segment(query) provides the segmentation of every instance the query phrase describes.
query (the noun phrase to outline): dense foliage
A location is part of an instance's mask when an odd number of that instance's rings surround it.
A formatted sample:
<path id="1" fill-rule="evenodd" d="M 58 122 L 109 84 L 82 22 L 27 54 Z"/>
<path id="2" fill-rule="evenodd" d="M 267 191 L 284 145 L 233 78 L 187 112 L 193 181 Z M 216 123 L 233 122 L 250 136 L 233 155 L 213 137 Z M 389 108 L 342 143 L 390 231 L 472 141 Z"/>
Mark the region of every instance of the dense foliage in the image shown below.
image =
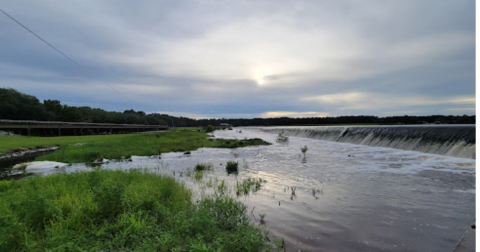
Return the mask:
<path id="1" fill-rule="evenodd" d="M 147 115 L 141 111 L 127 110 L 123 112 L 108 112 L 104 110 L 96 108 L 62 105 L 60 101 L 56 100 L 44 100 L 42 104 L 36 97 L 24 94 L 12 89 L 8 89 L 0 88 L 0 119 L 23 120 L 53 121 L 76 122 L 101 123 L 132 124 L 155 125 L 167 125 L 163 115 L 155 114 L 151 114 Z"/>
<path id="2" fill-rule="evenodd" d="M 4 89 L 0 88 L 0 119 L 25 120 L 56 121 L 106 123 L 134 124 L 157 125 L 166 125 L 178 127 L 205 127 L 209 125 L 218 126 L 222 123 L 227 123 L 234 126 L 295 125 L 319 125 L 342 124 L 416 124 L 431 123 L 454 124 L 475 124 L 475 115 L 454 116 L 450 115 L 410 116 L 406 115 L 402 116 L 382 117 L 362 115 L 356 116 L 293 118 L 286 117 L 274 118 L 232 119 L 194 119 L 183 117 L 176 117 L 164 114 L 160 114 L 156 113 L 148 114 L 142 111 L 126 110 L 123 112 L 108 112 L 98 108 L 82 107 L 78 107 L 63 105 L 58 100 L 46 100 L 41 103 L 36 97 L 24 94 L 12 89 Z"/>
<path id="3" fill-rule="evenodd" d="M 0 181 L 0 251 L 263 251 L 266 245 L 261 230 L 249 223 L 246 206 L 226 196 L 210 196 L 193 203 L 191 197 L 191 191 L 175 181 L 173 177 L 155 175 L 136 170 L 126 172 L 121 171 L 96 170 L 92 172 L 58 174 L 24 180 Z"/>

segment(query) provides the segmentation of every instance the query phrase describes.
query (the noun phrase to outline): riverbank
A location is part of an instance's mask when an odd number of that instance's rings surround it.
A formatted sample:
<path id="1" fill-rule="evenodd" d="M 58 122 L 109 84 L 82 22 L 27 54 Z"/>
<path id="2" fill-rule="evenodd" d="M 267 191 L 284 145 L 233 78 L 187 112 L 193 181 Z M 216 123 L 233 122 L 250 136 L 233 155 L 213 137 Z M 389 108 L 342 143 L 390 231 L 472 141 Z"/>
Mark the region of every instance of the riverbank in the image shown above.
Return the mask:
<path id="1" fill-rule="evenodd" d="M 211 139 L 207 133 L 199 128 L 182 128 L 161 133 L 141 134 L 100 135 L 80 136 L 52 137 L 13 137 L 3 138 L 0 142 L 0 153 L 8 153 L 19 148 L 33 148 L 36 146 L 61 146 L 60 149 L 52 153 L 35 158 L 39 161 L 45 160 L 72 163 L 92 162 L 97 160 L 108 159 L 128 159 L 131 155 L 143 156 L 158 155 L 169 152 L 186 152 L 195 150 L 202 147 L 213 148 L 232 148 L 261 145 L 267 145 L 270 144 L 260 139 L 245 139 L 241 140 L 233 139 Z"/>
<path id="2" fill-rule="evenodd" d="M 182 184 L 177 183 L 173 177 L 157 175 L 139 170 L 120 171 L 97 170 L 86 172 L 40 176 L 25 180 L 0 181 L 0 251 L 165 251 L 262 251 L 267 245 L 260 228 L 252 226 L 247 215 L 247 207 L 243 204 L 223 195 L 205 196 L 195 204 L 192 200 L 192 192 Z"/>

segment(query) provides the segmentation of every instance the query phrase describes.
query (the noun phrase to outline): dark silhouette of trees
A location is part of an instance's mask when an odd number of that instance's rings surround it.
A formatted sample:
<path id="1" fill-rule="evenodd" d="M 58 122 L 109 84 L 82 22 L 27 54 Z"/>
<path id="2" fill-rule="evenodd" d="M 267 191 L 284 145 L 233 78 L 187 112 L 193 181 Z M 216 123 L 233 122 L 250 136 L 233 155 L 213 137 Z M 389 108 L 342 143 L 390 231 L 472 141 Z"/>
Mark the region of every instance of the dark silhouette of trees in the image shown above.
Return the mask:
<path id="1" fill-rule="evenodd" d="M 165 114 L 160 114 L 156 113 L 148 114 L 142 111 L 136 111 L 132 109 L 121 112 L 110 112 L 97 108 L 91 108 L 86 106 L 78 107 L 63 105 L 57 100 L 44 100 L 42 104 L 36 97 L 22 93 L 10 88 L 0 88 L 0 119 L 23 120 L 54 121 L 101 123 L 132 124 L 155 125 L 165 125 L 179 127 L 205 127 L 209 125 L 218 126 L 222 123 L 227 123 L 234 126 L 269 126 L 292 125 L 328 125 L 351 124 L 379 124 L 383 125 L 402 124 L 418 124 L 431 123 L 454 124 L 475 124 L 475 115 L 454 116 L 450 115 L 411 116 L 407 115 L 402 116 L 380 117 L 368 115 L 352 116 L 324 117 L 296 118 L 283 117 L 277 118 L 229 119 L 194 119 L 183 117 L 176 117 Z"/>

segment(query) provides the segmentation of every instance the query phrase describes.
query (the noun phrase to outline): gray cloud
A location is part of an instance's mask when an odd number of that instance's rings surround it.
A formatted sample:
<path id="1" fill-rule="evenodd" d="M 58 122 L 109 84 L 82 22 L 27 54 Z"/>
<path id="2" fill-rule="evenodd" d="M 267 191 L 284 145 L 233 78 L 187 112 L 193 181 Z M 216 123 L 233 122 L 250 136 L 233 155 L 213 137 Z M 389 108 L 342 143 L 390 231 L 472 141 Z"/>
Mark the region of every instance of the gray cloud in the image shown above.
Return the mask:
<path id="1" fill-rule="evenodd" d="M 184 1 L 102 2 L 90 0 L 60 1 L 6 0 L 1 7 L 82 65 L 84 69 L 78 69 L 5 16 L 0 16 L 0 41 L 0 86 L 17 88 L 21 91 L 47 99 L 58 99 L 65 102 L 121 111 L 130 108 L 147 111 L 163 111 L 175 113 L 188 113 L 196 116 L 226 117 L 278 115 L 326 115 L 363 114 L 388 115 L 409 113 L 416 114 L 475 114 L 475 2 L 466 0 L 452 1 L 382 1 L 378 0 L 360 1 L 349 0 L 335 1 L 198 1 Z M 133 100 L 134 104 L 115 94 L 105 84 L 110 85 Z M 460 104 L 449 102 L 460 97 L 470 100 Z M 333 98 L 333 102 L 325 102 L 325 97 Z"/>

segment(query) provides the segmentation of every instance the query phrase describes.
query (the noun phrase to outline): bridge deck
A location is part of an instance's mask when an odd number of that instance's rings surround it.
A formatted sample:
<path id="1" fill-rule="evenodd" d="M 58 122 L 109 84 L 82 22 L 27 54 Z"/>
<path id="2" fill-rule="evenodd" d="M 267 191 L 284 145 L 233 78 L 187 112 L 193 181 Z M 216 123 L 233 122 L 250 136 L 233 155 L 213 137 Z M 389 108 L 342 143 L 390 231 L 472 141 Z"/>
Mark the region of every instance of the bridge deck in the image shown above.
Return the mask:
<path id="1" fill-rule="evenodd" d="M 101 131 L 109 131 L 110 133 L 117 132 L 120 130 L 129 131 L 135 131 L 168 130 L 168 125 L 150 125 L 128 124 L 93 123 L 73 122 L 47 121 L 38 121 L 16 120 L 0 120 L 0 130 L 26 131 L 29 136 L 31 131 L 33 131 L 42 135 L 47 134 L 47 130 L 51 130 L 55 129 L 57 131 L 54 135 L 71 134 L 84 134 L 83 130 L 96 130 L 98 134 Z"/>

